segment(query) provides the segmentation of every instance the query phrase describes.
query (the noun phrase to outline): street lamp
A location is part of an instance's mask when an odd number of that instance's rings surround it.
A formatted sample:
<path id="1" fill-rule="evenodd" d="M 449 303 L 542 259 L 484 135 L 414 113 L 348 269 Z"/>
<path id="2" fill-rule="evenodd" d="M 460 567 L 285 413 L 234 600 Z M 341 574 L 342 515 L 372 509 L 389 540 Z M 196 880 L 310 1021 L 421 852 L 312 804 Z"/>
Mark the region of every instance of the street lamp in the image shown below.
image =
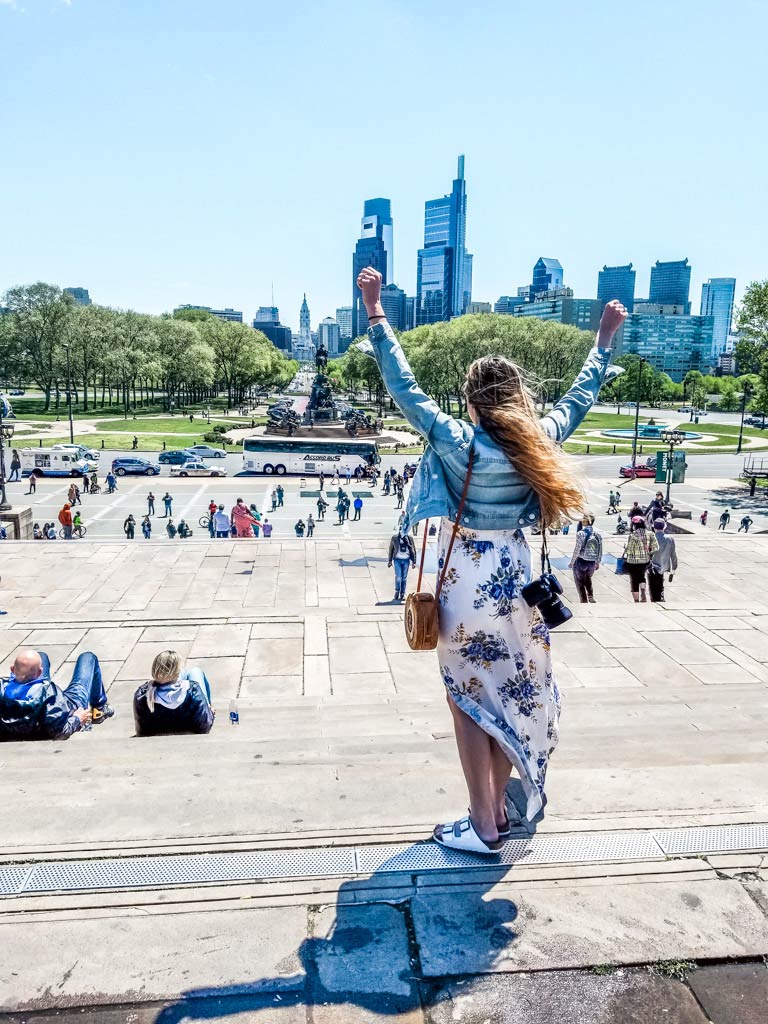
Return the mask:
<path id="1" fill-rule="evenodd" d="M 738 440 L 736 454 L 740 454 L 742 450 L 743 434 L 744 422 L 746 405 L 750 389 L 750 385 L 748 381 L 745 381 L 742 395 L 741 412 L 740 427 Z"/>
<path id="2" fill-rule="evenodd" d="M 677 429 L 665 429 L 661 431 L 660 436 L 662 443 L 668 446 L 668 452 L 666 470 L 666 496 L 665 500 L 668 505 L 670 501 L 670 493 L 672 478 L 672 470 L 674 458 L 674 448 L 685 442 L 685 434 Z"/>
<path id="3" fill-rule="evenodd" d="M 5 469 L 5 449 L 6 441 L 9 445 L 15 429 L 14 424 L 4 422 L 4 416 L 10 412 L 10 405 L 4 397 L 0 394 L 0 511 L 8 511 L 12 507 L 10 503 L 7 499 L 5 487 L 6 474 Z"/>
<path id="4" fill-rule="evenodd" d="M 636 393 L 636 401 L 634 431 L 632 449 L 632 460 L 631 464 L 632 470 L 632 479 L 635 479 L 635 474 L 637 454 L 639 430 L 639 420 L 640 404 L 642 392 L 642 378 L 643 366 L 646 362 L 645 358 L 639 356 L 638 365 L 638 371 Z"/>
<path id="5" fill-rule="evenodd" d="M 67 341 L 64 346 L 66 352 L 67 372 L 67 396 L 69 423 L 70 443 L 74 444 L 73 418 L 72 403 L 71 380 L 70 345 Z"/>

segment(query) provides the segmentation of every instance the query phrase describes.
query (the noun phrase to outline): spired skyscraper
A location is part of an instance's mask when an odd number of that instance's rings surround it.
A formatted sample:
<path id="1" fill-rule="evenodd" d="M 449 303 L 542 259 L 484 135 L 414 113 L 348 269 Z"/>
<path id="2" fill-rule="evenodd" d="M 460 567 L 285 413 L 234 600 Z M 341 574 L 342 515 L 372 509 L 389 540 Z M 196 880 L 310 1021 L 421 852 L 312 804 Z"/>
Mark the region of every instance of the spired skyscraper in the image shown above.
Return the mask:
<path id="1" fill-rule="evenodd" d="M 464 174 L 464 155 L 458 157 L 458 172 L 450 194 L 425 203 L 424 247 L 418 251 L 416 308 L 415 317 L 417 325 L 447 320 L 465 313 L 471 299 L 472 277 L 472 256 L 466 250 L 467 195 Z"/>
<path id="2" fill-rule="evenodd" d="M 655 305 L 672 305 L 682 307 L 681 313 L 690 314 L 690 304 L 689 297 L 691 269 L 687 258 L 683 260 L 662 262 L 658 260 L 651 270 L 648 303 Z"/>
<path id="3" fill-rule="evenodd" d="M 597 297 L 600 303 L 601 312 L 609 301 L 616 299 L 623 303 L 628 312 L 632 312 L 634 307 L 635 285 L 636 273 L 631 262 L 630 264 L 621 266 L 604 266 L 598 275 Z"/>
<path id="4" fill-rule="evenodd" d="M 381 272 L 384 286 L 393 283 L 393 225 L 390 200 L 382 198 L 365 200 L 360 234 L 353 257 L 353 269 L 352 338 L 358 337 L 367 330 L 368 320 L 360 291 L 357 286 L 357 275 L 368 265 Z"/>
<path id="5" fill-rule="evenodd" d="M 529 298 L 531 302 L 539 295 L 563 288 L 563 268 L 558 259 L 540 257 L 533 268 L 532 281 Z"/>
<path id="6" fill-rule="evenodd" d="M 717 365 L 719 358 L 725 351 L 732 323 L 736 281 L 732 278 L 711 278 L 702 285 L 700 316 L 710 316 L 714 317 L 712 356 L 713 364 Z"/>

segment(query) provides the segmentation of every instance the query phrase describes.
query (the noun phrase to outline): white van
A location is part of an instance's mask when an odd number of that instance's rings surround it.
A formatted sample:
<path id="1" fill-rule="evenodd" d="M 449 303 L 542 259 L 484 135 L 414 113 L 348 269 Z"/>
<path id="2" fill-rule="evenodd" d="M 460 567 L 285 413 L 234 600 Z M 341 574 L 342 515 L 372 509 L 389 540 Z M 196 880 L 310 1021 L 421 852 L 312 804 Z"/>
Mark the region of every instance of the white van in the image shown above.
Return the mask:
<path id="1" fill-rule="evenodd" d="M 19 450 L 19 454 L 22 465 L 22 475 L 52 476 L 81 477 L 86 472 L 92 472 L 98 468 L 96 461 L 80 458 L 72 450 L 51 448 L 24 448 Z"/>

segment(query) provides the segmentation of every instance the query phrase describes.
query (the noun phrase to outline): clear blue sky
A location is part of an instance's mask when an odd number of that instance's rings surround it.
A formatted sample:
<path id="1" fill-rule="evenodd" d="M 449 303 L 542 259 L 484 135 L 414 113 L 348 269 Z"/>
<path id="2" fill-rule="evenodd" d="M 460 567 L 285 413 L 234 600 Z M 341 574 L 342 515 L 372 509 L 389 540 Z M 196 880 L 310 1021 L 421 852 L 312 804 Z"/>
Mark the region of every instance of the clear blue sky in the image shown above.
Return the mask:
<path id="1" fill-rule="evenodd" d="M 241 308 L 248 317 L 270 300 L 272 281 L 283 321 L 296 328 L 302 293 L 307 292 L 313 323 L 350 301 L 351 258 L 365 197 L 391 197 L 395 222 L 395 278 L 412 294 L 425 200 L 449 192 L 459 152 L 467 154 L 468 246 L 475 256 L 474 299 L 492 301 L 528 280 L 538 255 L 558 257 L 577 296 L 593 296 L 601 264 L 632 261 L 638 270 L 637 293 L 647 295 L 648 269 L 654 260 L 689 257 L 693 266 L 691 297 L 697 312 L 702 279 L 735 275 L 739 295 L 749 280 L 768 277 L 766 194 L 768 143 L 765 63 L 768 5 L 762 0 L 549 1 L 467 0 L 292 0 L 0 0 L 0 289 L 40 279 L 89 288 L 94 301 L 158 313 L 185 301 Z"/>

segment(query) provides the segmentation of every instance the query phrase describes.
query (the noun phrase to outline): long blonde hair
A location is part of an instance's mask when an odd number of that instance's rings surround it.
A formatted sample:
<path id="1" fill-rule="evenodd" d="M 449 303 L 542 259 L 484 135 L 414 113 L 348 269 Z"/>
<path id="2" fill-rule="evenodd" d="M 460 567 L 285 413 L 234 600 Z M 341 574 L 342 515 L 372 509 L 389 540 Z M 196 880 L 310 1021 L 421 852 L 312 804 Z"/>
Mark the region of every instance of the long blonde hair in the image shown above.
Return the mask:
<path id="1" fill-rule="evenodd" d="M 181 670 L 181 659 L 179 654 L 172 650 L 167 650 L 158 654 L 154 659 L 151 670 L 152 678 L 147 687 L 146 696 L 148 706 L 151 712 L 154 712 L 156 687 L 177 680 Z"/>
<path id="2" fill-rule="evenodd" d="M 559 445 L 543 431 L 535 407 L 533 392 L 527 384 L 519 367 L 505 356 L 491 355 L 476 359 L 468 369 L 464 391 L 466 399 L 475 409 L 482 426 L 503 450 L 512 464 L 537 495 L 541 510 L 541 521 L 548 527 L 556 526 L 566 519 L 578 518 L 584 506 L 585 496 L 581 486 Z"/>

